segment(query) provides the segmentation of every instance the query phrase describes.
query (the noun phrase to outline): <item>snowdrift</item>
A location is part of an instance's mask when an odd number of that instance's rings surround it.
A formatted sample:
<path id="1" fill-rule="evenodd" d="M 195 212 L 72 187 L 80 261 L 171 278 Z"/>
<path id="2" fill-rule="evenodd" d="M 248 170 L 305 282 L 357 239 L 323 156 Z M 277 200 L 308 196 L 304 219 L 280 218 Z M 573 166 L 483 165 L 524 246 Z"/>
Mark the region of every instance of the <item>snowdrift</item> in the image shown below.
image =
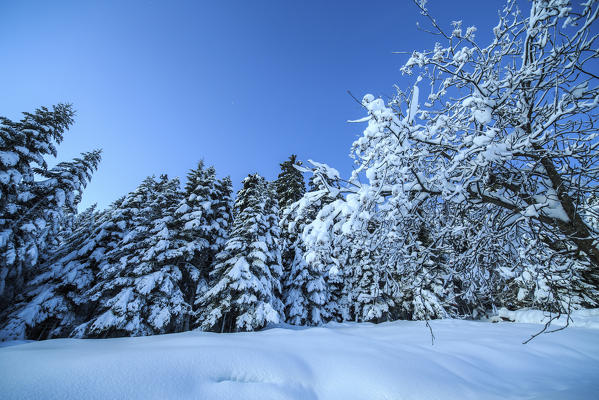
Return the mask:
<path id="1" fill-rule="evenodd" d="M 58 339 L 0 348 L 0 397 L 6 399 L 370 399 L 593 399 L 599 392 L 599 329 L 572 327 L 555 333 L 541 335 L 525 346 L 521 342 L 540 330 L 543 325 L 505 322 L 497 323 L 449 320 L 431 321 L 435 342 L 432 346 L 430 333 L 424 322 L 401 321 L 381 324 L 335 324 L 320 328 L 296 329 L 289 327 L 276 328 L 254 333 L 219 334 L 195 332 L 148 337 L 94 340 Z"/>

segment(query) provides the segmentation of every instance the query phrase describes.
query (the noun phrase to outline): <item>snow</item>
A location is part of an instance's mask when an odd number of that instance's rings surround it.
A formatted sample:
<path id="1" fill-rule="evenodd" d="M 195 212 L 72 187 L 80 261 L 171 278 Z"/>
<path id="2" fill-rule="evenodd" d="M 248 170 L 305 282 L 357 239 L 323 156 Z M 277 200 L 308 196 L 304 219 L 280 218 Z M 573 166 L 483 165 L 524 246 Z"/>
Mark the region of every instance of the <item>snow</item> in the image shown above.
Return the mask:
<path id="1" fill-rule="evenodd" d="M 415 117 L 418 110 L 419 93 L 419 89 L 417 85 L 414 85 L 413 90 L 412 98 L 410 102 L 408 114 L 408 120 L 410 124 L 413 122 L 414 118 Z M 417 82 L 421 81 L 422 78 L 420 76 L 417 78 Z"/>
<path id="2" fill-rule="evenodd" d="M 347 120 L 348 123 L 358 123 L 367 122 L 372 118 L 369 114 L 368 116 L 359 119 L 353 120 Z"/>
<path id="3" fill-rule="evenodd" d="M 482 109 L 473 111 L 474 118 L 481 124 L 486 124 L 490 122 L 492 118 L 492 112 L 491 108 L 486 108 Z"/>
<path id="4" fill-rule="evenodd" d="M 318 328 L 304 328 L 285 326 L 254 333 L 221 334 L 194 332 L 144 337 L 96 340 L 60 339 L 29 343 L 0 348 L 0 385 L 4 399 L 38 398 L 51 399 L 98 399 L 119 398 L 142 399 L 415 399 L 542 399 L 593 398 L 599 388 L 599 351 L 598 330 L 573 327 L 554 333 L 541 335 L 525 346 L 521 342 L 540 330 L 542 325 L 504 322 L 498 323 L 451 320 L 430 321 L 435 337 L 434 345 L 425 322 L 400 321 L 378 324 L 332 324 Z M 598 311 L 587 312 L 587 318 L 598 320 Z"/>
<path id="5" fill-rule="evenodd" d="M 9 151 L 0 151 L 0 161 L 3 165 L 7 167 L 11 167 L 17 164 L 19 160 L 19 156 L 17 153 Z"/>
<path id="6" fill-rule="evenodd" d="M 514 322 L 538 324 L 544 324 L 557 315 L 538 310 L 530 309 L 524 309 L 513 311 L 511 311 L 505 308 L 500 308 L 497 312 L 497 317 L 507 319 Z M 568 324 L 571 327 L 581 327 L 586 328 L 599 329 L 599 309 L 592 309 L 588 310 L 575 310 L 570 316 L 570 320 Z M 555 318 L 551 323 L 551 327 L 554 328 L 565 326 L 568 319 L 566 315 L 562 315 L 558 318 Z"/>

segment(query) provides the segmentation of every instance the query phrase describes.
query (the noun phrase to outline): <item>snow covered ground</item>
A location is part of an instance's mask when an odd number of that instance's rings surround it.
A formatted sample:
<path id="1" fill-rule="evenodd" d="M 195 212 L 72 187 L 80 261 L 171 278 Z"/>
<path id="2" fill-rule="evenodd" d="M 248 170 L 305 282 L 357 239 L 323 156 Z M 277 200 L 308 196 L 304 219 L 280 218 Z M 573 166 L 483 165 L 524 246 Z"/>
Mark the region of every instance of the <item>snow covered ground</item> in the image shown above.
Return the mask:
<path id="1" fill-rule="evenodd" d="M 351 399 L 596 399 L 599 395 L 599 329 L 572 327 L 556 333 L 541 335 L 525 346 L 521 342 L 541 328 L 540 324 L 478 322 L 451 320 L 431 321 L 436 340 L 432 346 L 430 333 L 424 322 L 401 321 L 381 324 L 338 324 L 320 328 L 299 329 L 277 328 L 255 333 L 220 334 L 194 332 L 149 337 L 94 340 L 60 339 L 29 343 L 0 348 L 0 397 L 5 399 Z M 599 312 L 591 311 L 586 320 L 599 317 Z"/>

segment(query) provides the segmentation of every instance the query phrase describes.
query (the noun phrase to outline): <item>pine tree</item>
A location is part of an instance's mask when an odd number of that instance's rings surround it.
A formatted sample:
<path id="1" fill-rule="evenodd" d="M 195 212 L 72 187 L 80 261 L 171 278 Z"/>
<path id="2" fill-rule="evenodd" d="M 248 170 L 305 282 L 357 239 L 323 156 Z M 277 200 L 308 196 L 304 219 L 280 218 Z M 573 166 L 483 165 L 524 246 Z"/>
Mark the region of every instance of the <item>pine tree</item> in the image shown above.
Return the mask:
<path id="1" fill-rule="evenodd" d="M 303 205 L 309 201 L 303 198 L 299 200 L 297 207 L 288 207 L 283 214 L 281 225 L 288 233 L 288 237 L 294 240 L 288 244 L 288 252 L 294 256 L 284 274 L 284 286 L 283 297 L 287 322 L 296 325 L 319 325 L 328 321 L 331 317 L 326 308 L 329 301 L 329 293 L 326 281 L 328 269 L 318 263 L 319 257 L 315 257 L 314 253 L 306 260 L 306 247 L 302 235 L 307 224 L 313 221 L 322 205 L 327 201 L 325 192 L 317 193 L 313 190 L 305 196 L 323 196 L 318 199 L 310 199 L 308 206 Z"/>
<path id="2" fill-rule="evenodd" d="M 212 202 L 215 227 L 211 247 L 214 255 L 223 249 L 229 234 L 232 225 L 233 217 L 233 201 L 232 192 L 233 194 L 232 182 L 229 176 L 215 182 L 215 197 Z"/>
<path id="3" fill-rule="evenodd" d="M 108 212 L 98 213 L 93 206 L 75 217 L 72 226 L 72 232 L 66 237 L 57 250 L 40 268 L 40 273 L 31 280 L 21 295 L 16 298 L 6 317 L 6 322 L 0 329 L 0 340 L 27 339 L 39 340 L 57 337 L 68 337 L 75 326 L 86 321 L 88 311 L 86 299 L 81 298 L 81 293 L 93 283 L 93 270 L 89 264 L 92 258 L 88 250 L 98 237 L 93 234 L 95 228 L 101 225 Z"/>
<path id="4" fill-rule="evenodd" d="M 131 214 L 132 227 L 119 244 L 119 248 L 108 254 L 107 259 L 99 275 L 100 281 L 90 292 L 92 300 L 99 301 L 93 318 L 77 329 L 77 335 L 92 337 L 123 336 L 138 336 L 183 331 L 192 307 L 187 300 L 191 297 L 182 289 L 183 271 L 190 265 L 182 261 L 186 258 L 172 228 L 173 214 L 181 199 L 178 179 L 170 180 L 164 175 L 157 181 L 151 178 L 146 179 L 135 192 L 128 196 L 121 206 Z"/>
<path id="5" fill-rule="evenodd" d="M 271 273 L 273 281 L 273 295 L 272 300 L 273 306 L 280 316 L 284 317 L 284 306 L 282 300 L 282 288 L 283 270 L 281 252 L 281 236 L 279 214 L 279 208 L 276 191 L 276 184 L 270 182 L 267 186 L 265 194 L 267 198 L 264 211 L 265 215 L 263 228 L 265 233 L 265 239 L 267 247 L 267 258 L 266 263 Z"/>
<path id="6" fill-rule="evenodd" d="M 305 193 L 305 184 L 302 172 L 295 167 L 302 164 L 295 155 L 291 155 L 288 160 L 280 164 L 281 170 L 276 181 L 274 183 L 277 198 L 280 209 L 279 214 L 281 218 L 281 232 L 280 236 L 281 260 L 283 268 L 284 280 L 289 276 L 294 261 L 297 257 L 294 244 L 298 241 L 298 232 L 288 226 L 290 221 L 288 216 L 292 208 L 293 204 L 301 199 Z M 288 217 L 283 218 L 284 214 Z"/>
<path id="7" fill-rule="evenodd" d="M 33 211 L 31 215 L 39 215 L 45 222 L 43 228 L 38 224 L 39 228 L 36 236 L 37 248 L 40 255 L 39 260 L 43 261 L 44 252 L 48 250 L 52 252 L 58 248 L 61 236 L 67 234 L 68 226 L 76 212 L 76 208 L 81 198 L 82 190 L 91 179 L 91 174 L 97 167 L 101 158 L 101 151 L 97 150 L 92 152 L 83 153 L 81 158 L 76 158 L 72 161 L 60 163 L 50 170 L 38 172 L 46 179 L 38 181 L 33 185 L 25 185 L 24 189 L 35 193 L 36 204 L 26 204 L 27 208 L 32 209 L 36 207 L 39 212 Z M 22 197 L 26 192 L 21 194 Z"/>
<path id="8" fill-rule="evenodd" d="M 347 259 L 346 271 L 348 276 L 345 282 L 348 302 L 352 319 L 357 322 L 377 322 L 392 319 L 391 314 L 396 305 L 396 283 L 392 274 L 385 265 L 380 258 L 392 256 L 385 252 L 384 243 L 371 242 L 367 239 L 360 238 L 364 232 L 355 232 L 349 237 L 350 249 L 350 254 Z"/>
<path id="9" fill-rule="evenodd" d="M 277 289 L 279 284 L 276 280 L 278 272 L 272 263 L 278 256 L 272 252 L 275 247 L 276 235 L 269 231 L 268 217 L 275 209 L 269 197 L 267 183 L 259 174 L 253 174 L 244 179 L 243 188 L 239 191 L 234 209 L 234 220 L 232 230 L 224 248 L 217 256 L 214 269 L 211 273 L 213 284 L 200 300 L 201 310 L 198 322 L 202 329 L 224 331 L 250 331 L 263 327 L 268 323 L 276 323 L 281 320 L 278 310 L 280 302 L 277 298 Z"/>
<path id="10" fill-rule="evenodd" d="M 0 117 L 0 310 L 6 307 L 9 303 L 35 274 L 34 270 L 40 259 L 40 254 L 48 247 L 56 244 L 55 239 L 63 224 L 67 213 L 75 207 L 81 190 L 89 180 L 91 172 L 95 170 L 100 159 L 99 151 L 84 154 L 82 158 L 69 163 L 62 163 L 49 172 L 45 156 L 50 155 L 57 156 L 56 145 L 62 141 L 64 133 L 73 122 L 74 113 L 70 105 L 58 104 L 51 110 L 43 107 L 32 113 L 24 113 L 24 119 L 14 122 L 4 117 Z"/>
<path id="11" fill-rule="evenodd" d="M 297 156 L 294 154 L 289 157 L 289 159 L 280 164 L 281 170 L 275 183 L 276 191 L 276 196 L 281 212 L 288 206 L 302 198 L 306 191 L 304 178 L 302 172 L 294 166 L 302 166 L 301 161 L 297 160 Z"/>
<path id="12" fill-rule="evenodd" d="M 189 172 L 185 190 L 185 197 L 175 212 L 175 218 L 181 225 L 179 229 L 180 239 L 185 242 L 192 252 L 191 257 L 188 261 L 196 268 L 199 274 L 193 283 L 187 280 L 193 297 L 188 300 L 192 303 L 196 292 L 207 285 L 209 270 L 214 254 L 212 247 L 214 231 L 218 226 L 213 223 L 215 218 L 213 201 L 217 195 L 215 185 L 215 172 L 214 167 L 204 168 L 204 162 L 200 161 L 197 167 Z"/>
<path id="13" fill-rule="evenodd" d="M 189 172 L 185 192 L 185 196 L 175 213 L 175 224 L 177 224 L 178 238 L 184 251 L 187 255 L 186 262 L 190 266 L 183 271 L 196 271 L 197 273 L 184 273 L 183 283 L 185 292 L 190 296 L 187 300 L 190 304 L 195 304 L 197 298 L 202 296 L 208 286 L 209 274 L 212 268 L 215 255 L 223 248 L 227 235 L 231 218 L 231 200 L 232 186 L 229 177 L 217 182 L 215 178 L 215 171 L 213 167 L 205 168 L 202 160 L 196 169 Z M 187 321 L 185 330 L 189 329 L 191 321 Z"/>

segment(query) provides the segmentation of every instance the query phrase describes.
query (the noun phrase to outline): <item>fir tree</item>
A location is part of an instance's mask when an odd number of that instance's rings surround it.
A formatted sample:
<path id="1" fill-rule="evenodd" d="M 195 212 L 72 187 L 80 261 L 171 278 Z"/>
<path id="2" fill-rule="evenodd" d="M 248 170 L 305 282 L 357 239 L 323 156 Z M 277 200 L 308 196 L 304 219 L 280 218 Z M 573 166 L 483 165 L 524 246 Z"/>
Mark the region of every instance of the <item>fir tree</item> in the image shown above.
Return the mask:
<path id="1" fill-rule="evenodd" d="M 304 178 L 302 172 L 295 167 L 303 164 L 298 160 L 296 155 L 291 155 L 288 160 L 280 164 L 281 170 L 275 183 L 276 191 L 276 196 L 281 212 L 288 206 L 302 198 L 306 190 Z"/>
<path id="2" fill-rule="evenodd" d="M 284 314 L 284 306 L 282 300 L 282 288 L 283 270 L 281 252 L 281 236 L 279 214 L 279 208 L 276 191 L 276 183 L 267 184 L 266 193 L 267 198 L 264 211 L 265 216 L 263 229 L 265 233 L 265 239 L 267 247 L 267 258 L 266 263 L 271 273 L 273 281 L 273 294 L 272 301 L 273 305 L 282 317 Z"/>
<path id="3" fill-rule="evenodd" d="M 329 321 L 330 313 L 325 308 L 329 301 L 329 293 L 325 279 L 329 269 L 319 263 L 319 258 L 312 254 L 306 260 L 306 247 L 302 236 L 305 226 L 315 218 L 322 204 L 326 202 L 326 192 L 319 192 L 315 190 L 304 195 L 307 197 L 322 196 L 317 199 L 300 199 L 296 207 L 288 207 L 283 214 L 281 225 L 287 233 L 287 237 L 294 240 L 287 244 L 287 250 L 294 256 L 284 274 L 284 286 L 283 297 L 287 322 L 296 325 L 319 325 Z M 308 206 L 303 205 L 308 202 Z"/>
<path id="4" fill-rule="evenodd" d="M 231 200 L 232 186 L 229 177 L 217 182 L 215 178 L 215 171 L 213 167 L 205 168 L 202 160 L 196 169 L 189 172 L 185 192 L 185 197 L 176 211 L 174 223 L 177 224 L 178 239 L 182 247 L 182 253 L 186 254 L 185 261 L 189 267 L 184 269 L 183 291 L 189 295 L 188 301 L 191 305 L 205 292 L 208 286 L 209 274 L 211 270 L 215 255 L 223 248 L 231 220 Z M 190 321 L 186 321 L 186 331 L 190 326 Z M 196 273 L 185 273 L 185 271 L 193 271 Z"/>
<path id="5" fill-rule="evenodd" d="M 217 256 L 215 265 L 211 275 L 214 284 L 200 299 L 201 311 L 198 324 L 205 330 L 232 331 L 249 331 L 261 328 L 268 323 L 276 323 L 280 321 L 279 309 L 281 301 L 277 299 L 278 283 L 276 279 L 279 272 L 274 263 L 278 256 L 272 252 L 276 247 L 276 236 L 269 228 L 269 215 L 276 210 L 268 192 L 267 184 L 261 176 L 254 174 L 244 179 L 242 188 L 238 194 L 234 209 L 234 220 L 232 230 L 224 248 Z"/>
<path id="6" fill-rule="evenodd" d="M 194 283 L 188 282 L 194 297 L 198 289 L 197 284 L 201 288 L 206 287 L 210 265 L 214 256 L 212 246 L 214 231 L 218 226 L 213 223 L 215 218 L 214 211 L 214 202 L 217 195 L 215 185 L 215 172 L 214 167 L 204 168 L 204 162 L 200 161 L 197 167 L 189 172 L 185 189 L 185 197 L 175 212 L 175 218 L 181 225 L 179 229 L 179 237 L 191 249 L 191 257 L 188 261 L 196 268 L 199 274 Z M 189 301 L 193 303 L 193 297 Z"/>
<path id="7" fill-rule="evenodd" d="M 0 340 L 29 339 L 38 340 L 59 337 L 68 337 L 75 326 L 84 322 L 88 316 L 88 301 L 80 295 L 93 283 L 94 278 L 93 269 L 89 264 L 93 262 L 93 252 L 89 252 L 99 237 L 93 234 L 95 228 L 104 224 L 108 211 L 98 213 L 94 205 L 74 218 L 71 232 L 53 255 L 40 268 L 40 272 L 27 286 L 21 295 L 17 298 L 7 314 L 6 322 L 0 329 Z"/>
<path id="8" fill-rule="evenodd" d="M 99 303 L 92 319 L 78 328 L 75 335 L 93 337 L 122 336 L 136 336 L 182 331 L 192 307 L 188 302 L 189 295 L 182 290 L 183 269 L 189 266 L 185 263 L 180 266 L 181 248 L 171 227 L 172 216 L 181 199 L 178 179 L 170 180 L 164 175 L 157 181 L 151 178 L 146 179 L 139 188 L 125 199 L 122 206 L 130 216 L 131 230 L 127 232 L 119 244 L 119 248 L 108 254 L 99 275 L 100 281 L 90 292 L 91 299 Z"/>
<path id="9" fill-rule="evenodd" d="M 52 253 L 57 249 L 61 242 L 61 237 L 68 233 L 69 226 L 76 212 L 76 208 L 81 198 L 82 190 L 91 179 L 92 172 L 96 169 L 101 158 L 101 150 L 83 153 L 81 158 L 76 158 L 72 161 L 60 163 L 50 170 L 38 172 L 46 179 L 37 182 L 30 187 L 26 184 L 24 190 L 30 189 L 34 193 L 36 201 L 41 202 L 37 207 L 39 214 L 33 210 L 32 214 L 40 215 L 45 222 L 45 226 L 39 229 L 36 236 L 37 246 L 40 256 L 39 260 L 43 261 L 44 252 L 48 250 Z M 36 207 L 35 203 L 26 207 L 31 208 Z"/>
<path id="10" fill-rule="evenodd" d="M 214 255 L 223 249 L 232 225 L 233 217 L 233 194 L 232 182 L 229 176 L 215 182 L 215 197 L 212 202 L 215 227 L 211 247 Z"/>
<path id="11" fill-rule="evenodd" d="M 296 155 L 291 155 L 288 160 L 280 164 L 281 170 L 274 184 L 276 192 L 276 197 L 280 208 L 279 213 L 281 217 L 281 228 L 280 241 L 282 264 L 285 277 L 290 274 L 293 262 L 296 258 L 294 243 L 297 243 L 298 231 L 288 228 L 289 218 L 282 217 L 289 214 L 293 204 L 302 198 L 305 193 L 305 184 L 302 172 L 295 167 L 300 166 L 301 162 L 297 159 Z"/>
<path id="12" fill-rule="evenodd" d="M 49 110 L 43 107 L 33 113 L 24 113 L 24 119 L 14 122 L 4 117 L 0 117 L 0 308 L 1 311 L 34 275 L 34 270 L 40 259 L 40 254 L 48 247 L 56 244 L 55 239 L 63 224 L 67 213 L 74 209 L 79 198 L 78 194 L 90 178 L 91 171 L 95 170 L 100 159 L 100 151 L 85 153 L 83 157 L 68 163 L 62 163 L 49 172 L 45 157 L 49 155 L 57 156 L 56 145 L 62 141 L 64 133 L 73 122 L 74 113 L 70 105 L 60 104 Z"/>
<path id="13" fill-rule="evenodd" d="M 357 322 L 377 322 L 392 319 L 391 314 L 396 305 L 395 297 L 397 286 L 393 275 L 385 266 L 380 258 L 390 256 L 384 252 L 384 244 L 369 241 L 361 238 L 363 232 L 353 232 L 349 240 L 351 248 L 346 267 L 348 277 L 346 281 L 347 300 L 353 320 Z"/>

